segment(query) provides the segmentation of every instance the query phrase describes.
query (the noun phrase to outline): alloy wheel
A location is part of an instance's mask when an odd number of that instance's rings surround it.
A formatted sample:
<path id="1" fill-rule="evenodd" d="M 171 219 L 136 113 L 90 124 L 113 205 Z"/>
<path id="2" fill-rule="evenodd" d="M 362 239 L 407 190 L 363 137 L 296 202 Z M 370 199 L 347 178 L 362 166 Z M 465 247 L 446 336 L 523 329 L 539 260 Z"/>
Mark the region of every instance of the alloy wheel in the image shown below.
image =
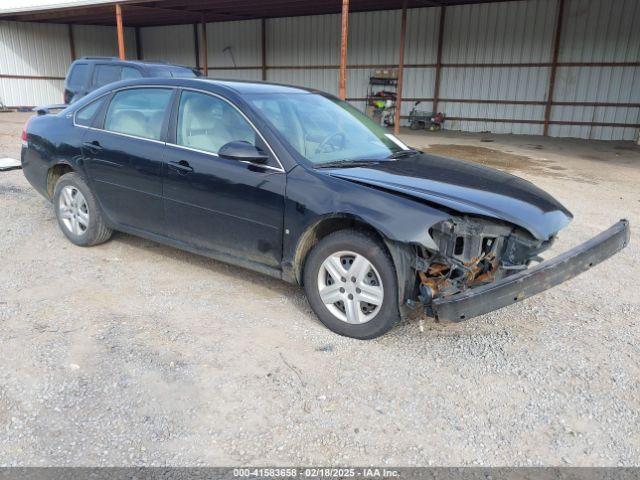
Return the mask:
<path id="1" fill-rule="evenodd" d="M 320 298 L 330 312 L 341 321 L 352 324 L 360 324 L 368 322 L 376 316 L 381 308 L 384 296 L 384 290 L 381 277 L 371 262 L 361 254 L 349 251 L 339 251 L 326 258 L 319 269 L 317 283 Z"/>
<path id="2" fill-rule="evenodd" d="M 59 212 L 60 218 L 66 229 L 73 234 L 79 236 L 85 234 L 89 226 L 89 214 L 87 202 L 83 194 L 75 186 L 65 186 L 60 193 L 59 200 Z"/>

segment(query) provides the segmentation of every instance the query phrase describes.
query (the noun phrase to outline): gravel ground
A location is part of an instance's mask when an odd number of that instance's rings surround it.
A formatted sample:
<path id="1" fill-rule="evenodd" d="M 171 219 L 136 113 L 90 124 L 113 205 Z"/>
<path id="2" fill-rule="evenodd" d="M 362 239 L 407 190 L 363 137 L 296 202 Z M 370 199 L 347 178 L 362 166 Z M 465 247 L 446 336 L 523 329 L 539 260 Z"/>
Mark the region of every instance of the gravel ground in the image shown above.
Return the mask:
<path id="1" fill-rule="evenodd" d="M 632 144 L 446 133 L 423 135 L 408 132 L 403 137 L 409 144 L 489 163 L 524 176 L 556 195 L 576 216 L 552 251 L 557 253 L 591 237 L 624 216 L 634 228 L 628 249 L 578 278 L 534 298 L 462 324 L 406 323 L 379 340 L 364 342 L 339 337 L 326 330 L 312 314 L 301 289 L 260 275 L 120 233 L 103 246 L 85 249 L 73 246 L 59 231 L 50 205 L 31 188 L 19 170 L 0 174 L 0 343 L 0 465 L 233 465 L 237 464 L 448 465 L 570 465 L 591 466 L 640 465 L 640 294 L 634 278 L 640 268 L 640 148 Z M 0 156 L 19 154 L 19 134 L 26 115 L 0 113 Z"/>

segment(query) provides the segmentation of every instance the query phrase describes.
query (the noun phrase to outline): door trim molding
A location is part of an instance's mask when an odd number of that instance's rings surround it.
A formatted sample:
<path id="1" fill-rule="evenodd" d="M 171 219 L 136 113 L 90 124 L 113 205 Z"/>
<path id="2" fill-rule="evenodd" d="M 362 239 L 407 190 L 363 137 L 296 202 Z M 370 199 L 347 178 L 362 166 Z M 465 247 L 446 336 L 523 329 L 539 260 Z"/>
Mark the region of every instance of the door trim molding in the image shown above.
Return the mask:
<path id="1" fill-rule="evenodd" d="M 190 147 L 185 146 L 167 142 L 164 144 L 167 146 L 203 154 L 218 158 L 224 158 L 219 155 L 215 153 Z M 256 166 L 254 167 L 267 169 L 283 173 L 286 171 L 284 169 L 267 165 L 258 164 L 245 160 L 231 160 L 236 162 Z"/>

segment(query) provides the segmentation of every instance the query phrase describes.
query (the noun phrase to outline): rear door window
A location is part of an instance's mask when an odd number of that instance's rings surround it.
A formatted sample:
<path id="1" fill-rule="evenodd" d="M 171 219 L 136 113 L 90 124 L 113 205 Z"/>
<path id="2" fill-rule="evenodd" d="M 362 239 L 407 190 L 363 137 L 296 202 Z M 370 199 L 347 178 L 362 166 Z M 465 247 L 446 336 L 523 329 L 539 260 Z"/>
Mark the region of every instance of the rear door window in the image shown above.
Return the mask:
<path id="1" fill-rule="evenodd" d="M 77 111 L 74 118 L 75 125 L 90 127 L 91 126 L 96 115 L 104 103 L 104 102 L 107 97 L 103 96 Z"/>
<path id="2" fill-rule="evenodd" d="M 95 68 L 93 78 L 93 84 L 96 88 L 121 80 L 121 67 L 114 65 L 97 65 Z"/>
<path id="3" fill-rule="evenodd" d="M 89 72 L 89 66 L 90 65 L 86 64 L 79 63 L 74 65 L 68 77 L 67 84 L 68 88 L 73 89 L 78 89 L 82 88 L 86 85 Z"/>
<path id="4" fill-rule="evenodd" d="M 105 117 L 104 129 L 110 131 L 149 139 L 160 140 L 165 116 L 168 108 L 172 93 L 172 89 L 156 88 L 135 88 L 116 92 L 110 104 Z"/>

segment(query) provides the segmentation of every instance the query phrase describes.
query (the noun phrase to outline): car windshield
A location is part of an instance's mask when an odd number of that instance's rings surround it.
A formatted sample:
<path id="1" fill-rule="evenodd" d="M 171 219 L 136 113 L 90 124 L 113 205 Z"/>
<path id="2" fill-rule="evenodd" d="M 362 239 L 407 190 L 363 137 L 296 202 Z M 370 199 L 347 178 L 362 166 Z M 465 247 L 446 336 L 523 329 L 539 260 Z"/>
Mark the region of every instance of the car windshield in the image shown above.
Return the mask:
<path id="1" fill-rule="evenodd" d="M 275 93 L 248 95 L 247 99 L 262 115 L 289 143 L 300 155 L 317 166 L 327 163 L 378 160 L 382 160 L 399 151 L 408 149 L 401 142 L 355 108 L 346 102 L 312 93 Z"/>

